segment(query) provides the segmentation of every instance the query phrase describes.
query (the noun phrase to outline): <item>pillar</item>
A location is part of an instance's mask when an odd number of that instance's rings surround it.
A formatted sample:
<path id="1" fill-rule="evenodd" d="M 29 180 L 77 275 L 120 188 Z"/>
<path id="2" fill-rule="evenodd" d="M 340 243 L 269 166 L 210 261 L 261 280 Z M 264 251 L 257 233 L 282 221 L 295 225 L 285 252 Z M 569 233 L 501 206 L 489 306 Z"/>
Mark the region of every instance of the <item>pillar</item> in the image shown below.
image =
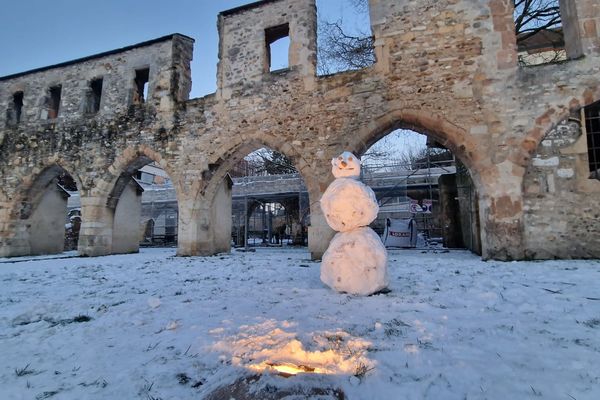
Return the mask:
<path id="1" fill-rule="evenodd" d="M 335 232 L 327 223 L 325 218 L 317 202 L 316 206 L 311 208 L 311 223 L 308 229 L 308 245 L 312 260 L 320 260 L 327 249 L 331 240 L 335 234 Z"/>
<path id="2" fill-rule="evenodd" d="M 81 256 L 101 256 L 111 254 L 113 238 L 113 224 L 114 210 L 108 207 L 106 203 L 106 197 L 99 196 L 81 195 L 81 214 L 82 221 L 78 247 L 78 251 Z"/>
<path id="3" fill-rule="evenodd" d="M 140 226 L 142 206 L 142 197 L 143 189 L 133 178 L 126 186 L 119 197 L 114 213 L 112 246 L 111 253 L 116 254 L 135 253 L 139 252 L 139 245 L 141 238 L 141 230 Z"/>
<path id="4" fill-rule="evenodd" d="M 16 220 L 9 217 L 9 205 L 5 203 L 7 205 L 0 205 L 0 257 L 12 257 L 28 255 L 30 254 L 29 242 L 25 220 Z"/>
<path id="5" fill-rule="evenodd" d="M 221 253 L 231 251 L 232 229 L 232 192 L 233 182 L 229 176 L 226 176 L 218 190 L 216 195 L 212 203 L 211 212 L 211 220 L 210 224 L 213 235 L 213 249 L 214 253 Z"/>
<path id="6" fill-rule="evenodd" d="M 232 204 L 231 195 L 232 182 L 228 175 L 217 188 L 213 196 L 208 195 L 195 197 L 183 197 L 179 202 L 178 245 L 177 256 L 207 256 L 230 251 L 231 247 Z"/>
<path id="7" fill-rule="evenodd" d="M 486 260 L 492 259 L 505 261 L 525 259 L 525 244 L 523 234 L 523 201 L 519 185 L 518 193 L 512 193 L 497 191 L 485 194 L 481 196 L 479 201 L 481 226 L 482 258 Z"/>

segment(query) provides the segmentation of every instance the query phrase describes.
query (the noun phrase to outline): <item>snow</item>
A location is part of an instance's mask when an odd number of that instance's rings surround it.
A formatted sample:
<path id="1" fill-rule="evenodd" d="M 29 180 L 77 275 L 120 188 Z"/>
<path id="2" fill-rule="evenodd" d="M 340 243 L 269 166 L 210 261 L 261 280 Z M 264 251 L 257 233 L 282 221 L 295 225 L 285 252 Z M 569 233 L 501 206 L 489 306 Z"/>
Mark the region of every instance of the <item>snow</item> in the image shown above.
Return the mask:
<path id="1" fill-rule="evenodd" d="M 350 178 L 336 178 L 328 187 L 320 200 L 320 204 L 329 226 L 337 232 L 346 232 L 361 227 L 369 225 L 377 216 L 379 208 L 374 192 L 367 186 L 361 182 Z"/>
<path id="2" fill-rule="evenodd" d="M 357 179 L 360 177 L 361 169 L 361 160 L 350 152 L 346 151 L 339 156 L 331 160 L 332 168 L 332 173 L 335 178 L 352 178 Z"/>
<path id="3" fill-rule="evenodd" d="M 309 366 L 321 373 L 305 373 L 287 379 L 270 372 L 254 385 L 316 385 L 342 389 L 348 399 L 562 399 L 595 400 L 600 398 L 600 261 L 485 262 L 466 252 L 389 251 L 390 293 L 366 297 L 337 294 L 321 284 L 319 264 L 309 261 L 307 251 L 271 249 L 213 257 L 176 258 L 173 250 L 149 249 L 139 254 L 89 258 L 0 260 L 0 399 L 202 399 L 218 388 L 263 368 L 272 369 L 279 363 Z"/>
<path id="4" fill-rule="evenodd" d="M 387 287 L 388 283 L 387 270 L 387 252 L 378 235 L 370 227 L 356 228 L 349 232 L 342 232 L 335 235 L 323 257 L 321 268 L 321 281 L 339 292 L 344 292 L 357 295 L 367 295 L 378 292 Z"/>

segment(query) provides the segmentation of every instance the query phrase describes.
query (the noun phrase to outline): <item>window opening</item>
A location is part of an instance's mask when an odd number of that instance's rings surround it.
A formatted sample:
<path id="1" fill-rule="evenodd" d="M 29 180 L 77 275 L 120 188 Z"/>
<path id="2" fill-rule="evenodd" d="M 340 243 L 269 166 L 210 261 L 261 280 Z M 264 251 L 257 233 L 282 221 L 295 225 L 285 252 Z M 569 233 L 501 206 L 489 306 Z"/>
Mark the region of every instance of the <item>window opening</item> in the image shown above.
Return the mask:
<path id="1" fill-rule="evenodd" d="M 62 89 L 61 85 L 56 85 L 58 86 L 51 87 L 49 91 L 50 96 L 49 100 L 48 119 L 54 119 L 58 117 L 59 110 L 60 106 L 61 96 L 61 89 Z"/>
<path id="2" fill-rule="evenodd" d="M 138 104 L 145 103 L 147 99 L 148 94 L 149 78 L 149 67 L 144 69 L 140 69 L 135 71 L 135 81 L 134 79 L 135 86 L 134 90 L 135 90 L 134 94 L 133 103 Z"/>
<path id="3" fill-rule="evenodd" d="M 18 91 L 20 92 L 16 92 L 13 96 L 13 102 L 15 123 L 20 123 L 21 119 L 22 110 L 23 104 L 23 97 L 24 95 L 22 91 Z"/>
<path id="4" fill-rule="evenodd" d="M 518 50 L 518 57 L 520 65 L 529 66 L 563 61 L 567 58 L 559 0 L 514 0 L 514 19 Z"/>
<path id="5" fill-rule="evenodd" d="M 97 113 L 100 109 L 101 98 L 102 94 L 103 81 L 102 77 L 91 81 L 90 86 L 90 113 Z"/>
<path id="6" fill-rule="evenodd" d="M 13 94 L 12 99 L 12 104 L 9 105 L 7 112 L 7 126 L 14 126 L 20 123 L 22 111 L 23 103 L 23 91 L 18 91 Z"/>
<path id="7" fill-rule="evenodd" d="M 288 23 L 274 27 L 265 30 L 266 50 L 267 57 L 266 66 L 269 72 L 273 72 L 275 71 L 289 68 L 289 49 L 290 45 L 289 28 L 289 24 Z"/>
<path id="8" fill-rule="evenodd" d="M 590 173 L 590 178 L 600 179 L 600 101 L 585 108 L 585 116 L 587 139 L 588 153 L 588 157 Z"/>

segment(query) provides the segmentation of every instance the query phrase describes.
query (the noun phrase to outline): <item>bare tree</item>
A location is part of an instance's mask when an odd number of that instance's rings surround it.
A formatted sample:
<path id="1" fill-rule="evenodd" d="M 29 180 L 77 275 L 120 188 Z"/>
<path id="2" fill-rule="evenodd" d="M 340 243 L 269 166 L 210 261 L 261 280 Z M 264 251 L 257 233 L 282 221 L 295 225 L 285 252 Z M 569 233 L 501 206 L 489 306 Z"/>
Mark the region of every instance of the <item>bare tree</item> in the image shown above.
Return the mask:
<path id="1" fill-rule="evenodd" d="M 266 148 L 262 148 L 246 156 L 244 161 L 248 166 L 249 175 L 277 175 L 298 173 L 290 159 L 283 154 Z"/>
<path id="2" fill-rule="evenodd" d="M 334 22 L 331 21 L 321 20 L 319 25 L 318 46 L 319 57 L 318 62 L 318 72 L 321 76 L 344 71 L 362 69 L 375 63 L 374 44 L 374 39 L 371 33 L 364 30 L 358 30 L 351 34 L 341 18 Z M 347 0 L 348 4 L 352 7 L 354 12 L 358 15 L 365 15 L 368 11 L 368 0 Z"/>
<path id="3" fill-rule="evenodd" d="M 373 36 L 353 35 L 348 34 L 343 30 L 341 21 L 331 23 L 329 22 L 324 22 L 320 29 L 319 56 L 318 71 L 320 75 L 326 75 L 342 71 L 362 69 L 375 63 L 374 44 Z"/>
<path id="4" fill-rule="evenodd" d="M 540 32 L 540 31 L 557 28 L 561 25 L 560 10 L 558 0 L 513 0 L 514 8 L 515 30 L 517 37 L 517 43 L 524 41 Z"/>

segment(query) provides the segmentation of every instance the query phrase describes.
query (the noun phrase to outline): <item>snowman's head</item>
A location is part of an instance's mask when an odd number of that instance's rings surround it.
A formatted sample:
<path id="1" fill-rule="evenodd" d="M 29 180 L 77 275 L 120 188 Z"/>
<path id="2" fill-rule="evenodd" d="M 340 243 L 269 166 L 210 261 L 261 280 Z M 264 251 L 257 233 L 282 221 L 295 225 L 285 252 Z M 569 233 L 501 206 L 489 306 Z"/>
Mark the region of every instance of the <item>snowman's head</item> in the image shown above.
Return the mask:
<path id="1" fill-rule="evenodd" d="M 350 152 L 347 151 L 336 157 L 332 159 L 332 172 L 335 178 L 357 178 L 360 176 L 360 172 L 361 164 L 360 159 Z"/>

